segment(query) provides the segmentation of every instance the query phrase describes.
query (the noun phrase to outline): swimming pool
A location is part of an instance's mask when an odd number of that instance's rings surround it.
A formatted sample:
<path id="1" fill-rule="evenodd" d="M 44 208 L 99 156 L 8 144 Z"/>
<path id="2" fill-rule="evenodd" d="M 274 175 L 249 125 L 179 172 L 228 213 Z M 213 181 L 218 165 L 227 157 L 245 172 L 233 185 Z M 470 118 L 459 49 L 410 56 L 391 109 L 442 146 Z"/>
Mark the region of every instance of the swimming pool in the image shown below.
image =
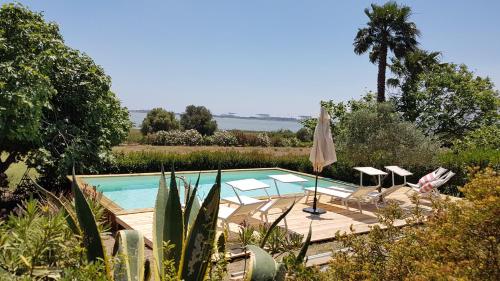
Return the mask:
<path id="1" fill-rule="evenodd" d="M 104 196 L 123 209 L 127 211 L 144 208 L 153 208 L 155 203 L 160 175 L 160 174 L 137 175 L 135 174 L 125 175 L 99 176 L 79 176 L 79 180 L 96 187 L 97 191 L 102 192 Z M 314 176 L 278 168 L 274 169 L 231 170 L 222 170 L 222 177 L 221 198 L 235 196 L 233 189 L 224 182 L 253 178 L 266 183 L 271 186 L 266 191 L 271 195 L 277 195 L 276 187 L 273 179 L 269 178 L 270 175 L 293 174 L 303 178 L 308 182 L 298 183 L 285 183 L 277 182 L 280 194 L 292 194 L 303 193 L 303 187 L 309 187 L 314 186 Z M 216 172 L 212 171 L 208 172 L 201 172 L 199 188 L 197 193 L 202 200 L 208 193 L 215 181 Z M 318 186 L 323 187 L 334 185 L 354 190 L 357 186 L 347 183 L 324 178 L 318 179 Z M 176 175 L 185 177 L 187 181 L 194 185 L 198 176 L 198 172 L 176 172 Z M 266 196 L 265 190 L 254 190 L 244 192 L 238 191 L 239 194 L 253 197 Z M 179 185 L 180 196 L 182 201 L 184 196 L 184 190 L 183 185 Z M 166 173 L 168 183 L 170 178 L 170 173 Z"/>

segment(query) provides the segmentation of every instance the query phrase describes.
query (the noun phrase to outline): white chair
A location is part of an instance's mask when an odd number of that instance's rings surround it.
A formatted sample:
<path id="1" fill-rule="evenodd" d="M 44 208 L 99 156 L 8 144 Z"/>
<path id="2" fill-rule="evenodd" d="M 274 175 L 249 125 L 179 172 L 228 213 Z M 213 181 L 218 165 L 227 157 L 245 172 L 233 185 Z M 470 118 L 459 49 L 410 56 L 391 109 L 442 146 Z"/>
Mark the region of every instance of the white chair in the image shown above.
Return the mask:
<path id="1" fill-rule="evenodd" d="M 229 222 L 240 223 L 247 219 L 265 203 L 265 200 L 260 202 L 252 203 L 244 205 L 240 205 L 236 208 L 225 206 L 219 206 L 218 220 L 220 218 L 222 225 L 228 227 Z"/>
<path id="2" fill-rule="evenodd" d="M 358 210 L 362 213 L 361 203 L 363 202 L 370 201 L 370 199 L 367 199 L 367 195 L 377 190 L 378 186 L 371 186 L 367 187 L 359 187 L 354 191 L 332 187 L 327 188 L 317 187 L 317 194 L 319 194 L 319 198 L 323 195 L 331 196 L 331 202 L 335 199 L 340 199 L 343 205 L 349 210 L 348 202 L 353 201 L 357 202 L 358 206 Z M 311 187 L 304 190 L 307 192 L 306 203 L 309 201 L 309 196 L 315 192 L 315 187 Z"/>
<path id="3" fill-rule="evenodd" d="M 292 196 L 285 196 L 279 197 L 272 199 L 258 209 L 258 210 L 261 214 L 261 219 L 266 222 L 270 222 L 268 220 L 268 214 L 269 214 L 271 210 L 279 209 L 281 212 L 278 213 L 283 213 L 295 202 L 299 201 L 303 196 L 302 194 L 300 197 Z M 288 229 L 286 217 L 284 219 L 285 227 Z"/>

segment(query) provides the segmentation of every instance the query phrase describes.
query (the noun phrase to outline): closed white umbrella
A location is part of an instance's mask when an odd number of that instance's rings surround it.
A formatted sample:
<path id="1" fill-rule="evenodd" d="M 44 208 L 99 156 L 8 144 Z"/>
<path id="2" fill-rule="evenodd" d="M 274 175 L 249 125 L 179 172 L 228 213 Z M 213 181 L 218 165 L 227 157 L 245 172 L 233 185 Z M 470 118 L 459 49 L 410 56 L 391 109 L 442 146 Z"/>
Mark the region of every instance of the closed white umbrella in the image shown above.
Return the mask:
<path id="1" fill-rule="evenodd" d="M 316 195 L 318 179 L 318 174 L 322 171 L 324 167 L 336 162 L 337 159 L 330 126 L 330 117 L 326 110 L 321 106 L 321 111 L 314 133 L 313 146 L 311 150 L 309 158 L 313 166 L 314 171 L 316 174 L 315 188 L 314 199 L 312 208 L 305 208 L 304 211 L 313 214 L 320 214 L 325 213 L 325 211 L 317 207 L 317 199 Z"/>

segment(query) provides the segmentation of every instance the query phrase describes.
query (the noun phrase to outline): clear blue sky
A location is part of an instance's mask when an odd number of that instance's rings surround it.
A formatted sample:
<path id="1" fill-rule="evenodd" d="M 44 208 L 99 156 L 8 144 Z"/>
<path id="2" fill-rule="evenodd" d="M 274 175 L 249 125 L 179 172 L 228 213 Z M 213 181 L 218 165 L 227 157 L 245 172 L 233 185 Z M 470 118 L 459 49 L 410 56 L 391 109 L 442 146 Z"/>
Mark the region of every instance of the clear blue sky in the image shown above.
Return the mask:
<path id="1" fill-rule="evenodd" d="M 376 66 L 369 63 L 367 55 L 358 56 L 354 54 L 352 44 L 356 31 L 368 21 L 362 10 L 374 1 L 266 0 L 228 1 L 140 1 L 96 1 L 19 1 L 36 11 L 43 11 L 46 19 L 58 23 L 67 44 L 91 56 L 112 78 L 112 87 L 124 105 L 131 109 L 147 109 L 160 106 L 181 113 L 188 104 L 205 105 L 215 113 L 235 112 L 244 115 L 264 113 L 280 116 L 315 115 L 319 110 L 319 101 L 329 99 L 340 101 L 359 97 L 367 91 L 376 89 Z M 413 7 L 413 19 L 422 33 L 421 48 L 444 52 L 443 60 L 466 64 L 479 75 L 490 77 L 496 85 L 500 85 L 500 1 L 399 1 Z"/>

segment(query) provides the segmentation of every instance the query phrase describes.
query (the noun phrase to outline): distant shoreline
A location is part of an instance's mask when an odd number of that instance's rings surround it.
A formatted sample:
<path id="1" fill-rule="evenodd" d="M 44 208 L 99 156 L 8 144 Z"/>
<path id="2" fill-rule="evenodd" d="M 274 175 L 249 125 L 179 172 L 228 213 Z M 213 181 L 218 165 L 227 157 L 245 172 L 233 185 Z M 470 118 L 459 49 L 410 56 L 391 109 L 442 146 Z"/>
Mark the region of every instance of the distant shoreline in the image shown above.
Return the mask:
<path id="1" fill-rule="evenodd" d="M 225 118 L 242 119 L 259 120 L 263 120 L 284 121 L 292 121 L 297 122 L 302 120 L 304 119 L 298 118 L 288 117 L 284 117 L 264 116 L 259 117 L 255 116 L 241 116 L 230 114 L 220 114 L 222 115 L 213 114 L 214 117 Z M 142 113 L 147 113 L 151 110 L 129 110 L 129 112 Z M 176 115 L 180 115 L 180 113 L 175 113 Z"/>

